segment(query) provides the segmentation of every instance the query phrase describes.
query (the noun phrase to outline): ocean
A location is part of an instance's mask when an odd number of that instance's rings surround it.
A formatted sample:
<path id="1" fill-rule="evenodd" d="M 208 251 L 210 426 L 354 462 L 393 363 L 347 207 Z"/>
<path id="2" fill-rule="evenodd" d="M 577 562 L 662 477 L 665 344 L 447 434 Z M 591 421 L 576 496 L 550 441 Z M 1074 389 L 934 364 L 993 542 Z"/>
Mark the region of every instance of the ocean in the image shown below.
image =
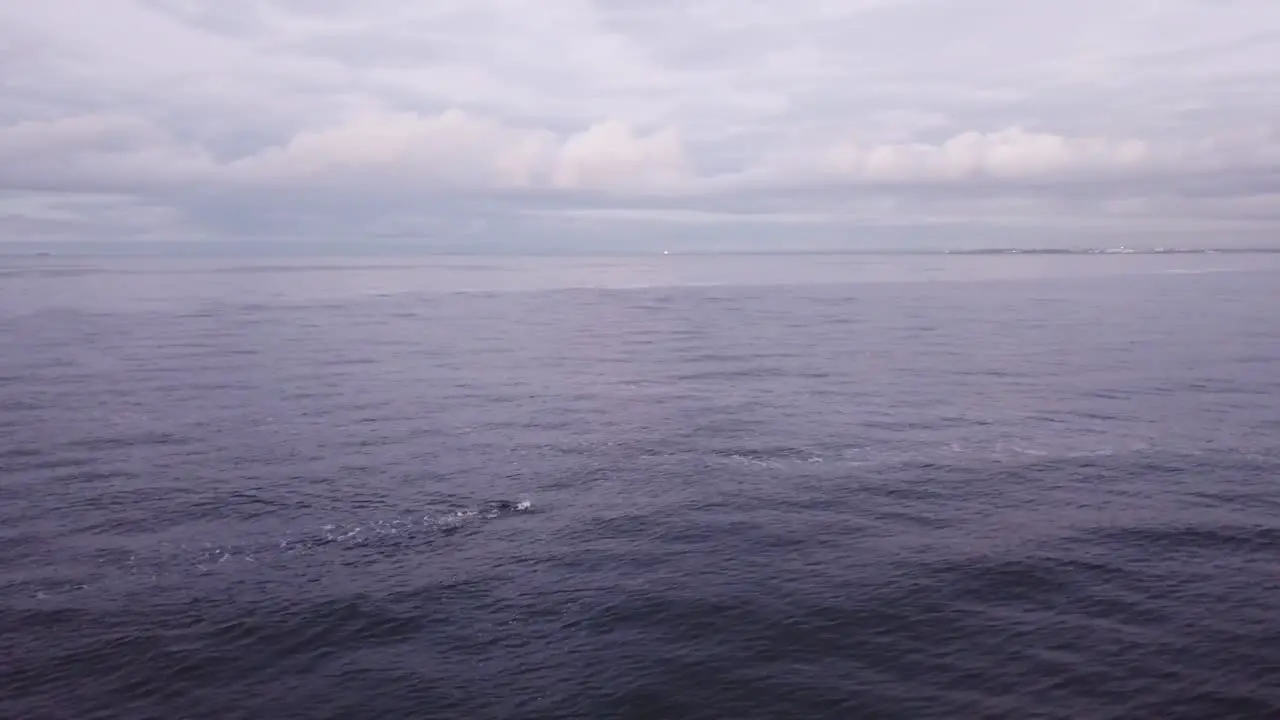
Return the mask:
<path id="1" fill-rule="evenodd" d="M 0 718 L 728 718 L 1280 718 L 1280 254 L 932 254 L 598 257 L 194 257 L 0 256 Z"/>

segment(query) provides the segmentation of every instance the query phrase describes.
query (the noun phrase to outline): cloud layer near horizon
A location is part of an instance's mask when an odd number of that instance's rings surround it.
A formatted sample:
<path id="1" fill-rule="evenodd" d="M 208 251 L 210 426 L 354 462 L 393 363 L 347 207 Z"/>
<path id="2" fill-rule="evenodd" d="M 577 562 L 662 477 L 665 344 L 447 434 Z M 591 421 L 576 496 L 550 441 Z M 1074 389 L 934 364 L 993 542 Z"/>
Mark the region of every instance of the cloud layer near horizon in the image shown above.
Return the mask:
<path id="1" fill-rule="evenodd" d="M 1280 5 L 1269 0 L 1046 3 L 1017 0 L 689 0 L 440 0 L 426 4 L 378 0 L 46 0 L 0 5 L 0 232 L 7 240 L 46 237 L 360 237 L 488 232 L 537 235 L 584 224 L 603 233 L 620 224 L 781 228 L 780 239 L 816 225 L 843 229 L 944 224 L 958 230 L 995 226 L 1220 231 L 1270 237 L 1280 219 Z"/>

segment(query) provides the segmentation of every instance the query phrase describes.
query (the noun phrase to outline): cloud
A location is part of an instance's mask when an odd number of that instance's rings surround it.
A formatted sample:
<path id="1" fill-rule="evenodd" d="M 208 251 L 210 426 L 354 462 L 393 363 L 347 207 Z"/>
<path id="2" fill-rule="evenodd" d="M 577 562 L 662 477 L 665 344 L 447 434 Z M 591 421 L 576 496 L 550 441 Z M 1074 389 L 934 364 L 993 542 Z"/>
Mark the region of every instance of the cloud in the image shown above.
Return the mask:
<path id="1" fill-rule="evenodd" d="M 757 188 L 796 186 L 845 186 L 858 189 L 908 189 L 914 186 L 966 185 L 972 187 L 1060 181 L 1096 180 L 1154 171 L 1173 158 L 1145 142 L 1132 138 L 1070 137 L 1052 133 L 1029 131 L 1017 126 L 991 132 L 966 131 L 936 142 L 900 142 L 866 143 L 852 139 L 830 142 L 766 158 L 733 181 Z"/>
<path id="2" fill-rule="evenodd" d="M 316 183 L 387 181 L 418 188 L 445 188 L 481 190 L 553 188 L 589 191 L 673 191 L 689 180 L 690 173 L 679 134 L 666 130 L 645 134 L 623 122 L 612 120 L 594 124 L 580 132 L 562 137 L 542 128 L 512 127 L 490 118 L 472 116 L 454 107 L 437 115 L 386 111 L 364 112 L 335 126 L 299 132 L 285 144 L 228 164 L 225 179 L 251 182 Z"/>
<path id="3" fill-rule="evenodd" d="M 537 235 L 555 223 L 634 224 L 641 217 L 680 227 L 757 224 L 786 242 L 817 226 L 939 225 L 958 228 L 1062 226 L 1262 228 L 1274 221 L 1280 178 L 1280 6 L 1267 0 L 1049 4 L 1001 0 L 813 0 L 788 4 L 758 0 L 442 0 L 432 3 L 338 0 L 47 0 L 0 5 L 0 191 L 122 198 L 108 220 L 89 203 L 69 203 L 69 216 L 49 219 L 29 208 L 9 211 L 6 236 L 109 225 L 124 233 L 271 237 L 325 233 L 352 239 L 388 232 L 445 234 L 483 225 L 490 232 Z"/>
<path id="4" fill-rule="evenodd" d="M 300 132 L 282 144 L 228 164 L 229 179 L 255 182 L 294 184 L 377 181 L 480 189 L 530 186 L 556 139 L 545 131 L 507 127 L 490 119 L 474 118 L 455 108 L 428 117 L 411 112 L 363 112 L 338 125 Z"/>
<path id="5" fill-rule="evenodd" d="M 920 144 L 897 144 L 862 147 L 854 143 L 837 146 L 829 154 L 832 169 L 838 176 L 850 176 L 866 181 L 887 183 L 938 180 L 965 181 L 986 178 L 1013 180 L 1050 175 L 1066 175 L 1100 172 L 1124 172 L 1140 165 L 1149 158 L 1150 150 L 1144 142 L 1129 139 L 1113 140 L 1106 138 L 1075 138 L 1041 132 L 1028 132 L 1016 126 L 1004 130 L 988 133 L 970 131 L 955 136 L 938 145 Z"/>
<path id="6" fill-rule="evenodd" d="M 551 180 L 556 187 L 579 189 L 612 188 L 647 190 L 678 190 L 691 179 L 690 171 L 680 136 L 671 130 L 640 136 L 624 122 L 611 121 L 594 125 L 585 131 L 569 138 L 557 152 Z"/>

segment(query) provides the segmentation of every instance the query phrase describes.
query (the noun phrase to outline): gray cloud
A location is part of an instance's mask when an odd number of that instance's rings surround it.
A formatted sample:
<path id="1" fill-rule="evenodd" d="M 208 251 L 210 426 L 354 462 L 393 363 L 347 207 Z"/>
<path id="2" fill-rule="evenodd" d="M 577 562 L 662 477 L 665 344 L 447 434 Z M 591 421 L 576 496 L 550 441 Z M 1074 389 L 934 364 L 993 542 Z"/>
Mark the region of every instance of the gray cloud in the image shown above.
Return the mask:
<path id="1" fill-rule="evenodd" d="M 1064 233 L 1089 231 L 1266 233 L 1280 218 L 1280 6 L 1270 0 L 1036 3 L 1013 0 L 687 0 L 452 0 L 413 4 L 384 0 L 44 0 L 0 5 L 0 231 L 8 238 L 102 234 L 118 237 L 448 236 L 528 235 L 534 241 L 591 232 L 602 238 L 659 227 L 692 234 L 723 231 L 800 243 L 805 236 L 856 240 L 860 228 L 945 228 L 961 237 L 979 237 L 995 228 Z"/>

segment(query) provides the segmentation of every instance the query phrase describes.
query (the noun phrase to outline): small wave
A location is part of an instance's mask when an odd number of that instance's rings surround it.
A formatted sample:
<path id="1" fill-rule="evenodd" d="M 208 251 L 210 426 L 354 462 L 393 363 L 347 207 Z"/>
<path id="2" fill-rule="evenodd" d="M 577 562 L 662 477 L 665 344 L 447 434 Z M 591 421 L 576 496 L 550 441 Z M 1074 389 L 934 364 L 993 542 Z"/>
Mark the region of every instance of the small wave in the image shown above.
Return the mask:
<path id="1" fill-rule="evenodd" d="M 743 465 L 766 468 L 780 468 L 787 465 L 802 464 L 815 464 L 824 462 L 824 456 L 819 452 L 802 448 L 779 448 L 773 449 L 751 450 L 747 449 L 713 452 L 714 456 L 721 460 Z"/>
<path id="2" fill-rule="evenodd" d="M 388 520 L 377 520 L 358 523 L 333 523 L 323 526 L 319 537 L 281 540 L 281 548 L 286 545 L 293 550 L 307 549 L 330 544 L 363 544 L 383 539 L 390 539 L 433 531 L 450 531 L 478 521 L 494 520 L 509 515 L 531 511 L 534 505 L 529 499 L 488 501 L 475 505 L 428 513 L 415 520 L 399 518 Z"/>
<path id="3" fill-rule="evenodd" d="M 1092 538 L 1095 542 L 1110 542 L 1126 546 L 1177 552 L 1200 553 L 1229 552 L 1237 555 L 1242 552 L 1270 555 L 1280 548 L 1280 530 L 1275 527 L 1240 525 L 1190 525 L 1163 525 L 1126 528 L 1099 533 Z"/>
<path id="4" fill-rule="evenodd" d="M 195 574 L 236 573 L 252 568 L 279 566 L 304 556 L 318 557 L 345 549 L 371 547 L 382 553 L 416 552 L 438 540 L 464 528 L 480 528 L 483 524 L 509 516 L 532 512 L 535 504 L 529 499 L 488 501 L 475 505 L 430 513 L 413 518 L 397 518 L 325 523 L 314 529 L 271 539 L 243 542 L 190 539 L 184 542 L 168 543 L 100 559 L 91 576 L 80 573 L 35 579 L 27 583 L 28 597 L 42 600 L 95 587 L 105 588 L 123 583 L 135 587 L 139 581 L 153 583 Z"/>
<path id="5" fill-rule="evenodd" d="M 1118 439 L 1100 443 L 1062 442 L 1010 437 L 1002 438 L 875 443 L 845 447 L 825 447 L 820 449 L 784 448 L 740 449 L 711 451 L 709 460 L 719 463 L 729 463 L 758 471 L 821 470 L 826 467 L 859 467 L 925 463 L 960 464 L 993 461 L 1023 464 L 1108 457 L 1129 454 L 1147 454 L 1161 450 L 1138 438 L 1126 441 Z M 1192 450 L 1180 448 L 1179 453 L 1194 454 Z"/>

